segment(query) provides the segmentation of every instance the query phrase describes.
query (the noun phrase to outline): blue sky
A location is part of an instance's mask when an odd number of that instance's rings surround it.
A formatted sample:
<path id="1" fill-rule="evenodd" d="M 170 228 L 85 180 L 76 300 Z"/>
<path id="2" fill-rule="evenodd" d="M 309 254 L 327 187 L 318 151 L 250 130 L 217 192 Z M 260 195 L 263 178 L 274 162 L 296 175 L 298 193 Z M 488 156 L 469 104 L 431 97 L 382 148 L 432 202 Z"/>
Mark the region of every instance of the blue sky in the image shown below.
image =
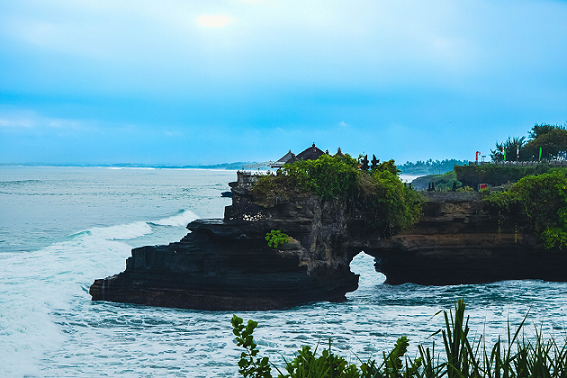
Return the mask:
<path id="1" fill-rule="evenodd" d="M 314 143 L 324 150 L 374 154 L 379 158 L 405 161 L 452 158 L 473 160 L 477 149 L 487 156 L 496 141 L 503 141 L 510 135 L 525 135 L 534 123 L 567 123 L 567 1 L 534 0 L 444 1 L 324 1 L 308 0 L 274 1 L 264 0 L 198 1 L 176 0 L 3 0 L 0 4 L 0 163 L 90 163 L 201 164 L 278 159 L 290 149 L 297 153 Z"/>

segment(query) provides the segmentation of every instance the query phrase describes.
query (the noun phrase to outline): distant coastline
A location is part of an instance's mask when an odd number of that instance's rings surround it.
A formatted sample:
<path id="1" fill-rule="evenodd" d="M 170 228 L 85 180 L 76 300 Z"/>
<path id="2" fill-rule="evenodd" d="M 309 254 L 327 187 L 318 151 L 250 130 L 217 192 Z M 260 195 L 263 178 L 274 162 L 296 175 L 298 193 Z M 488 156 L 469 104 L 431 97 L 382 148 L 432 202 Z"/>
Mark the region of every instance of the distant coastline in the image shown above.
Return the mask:
<path id="1" fill-rule="evenodd" d="M 180 165 L 158 164 L 145 164 L 123 163 L 112 164 L 90 163 L 63 163 L 59 164 L 49 163 L 0 163 L 0 166 L 17 166 L 38 167 L 42 166 L 47 167 L 92 167 L 115 168 L 144 168 L 167 169 L 214 169 L 237 170 L 242 169 L 243 166 L 257 164 L 254 162 L 236 162 L 232 163 L 227 163 L 208 165 Z"/>
<path id="2" fill-rule="evenodd" d="M 214 164 L 204 164 L 200 165 L 196 164 L 183 165 L 169 164 L 154 164 L 132 163 L 47 163 L 43 162 L 11 163 L 0 163 L 0 166 L 18 166 L 37 167 L 41 166 L 50 167 L 98 167 L 121 168 L 144 168 L 167 169 L 211 169 L 240 170 L 244 168 L 248 170 L 256 170 L 261 163 L 248 161 L 246 162 L 238 162 Z M 419 161 L 415 163 L 408 162 L 397 165 L 402 175 L 406 175 L 405 181 L 411 181 L 416 178 L 424 176 L 444 173 L 452 170 L 455 164 L 463 164 L 464 161 L 453 159 L 448 159 L 441 161 L 434 161 L 430 159 L 427 162 Z M 270 167 L 261 165 L 260 170 L 270 169 Z"/>

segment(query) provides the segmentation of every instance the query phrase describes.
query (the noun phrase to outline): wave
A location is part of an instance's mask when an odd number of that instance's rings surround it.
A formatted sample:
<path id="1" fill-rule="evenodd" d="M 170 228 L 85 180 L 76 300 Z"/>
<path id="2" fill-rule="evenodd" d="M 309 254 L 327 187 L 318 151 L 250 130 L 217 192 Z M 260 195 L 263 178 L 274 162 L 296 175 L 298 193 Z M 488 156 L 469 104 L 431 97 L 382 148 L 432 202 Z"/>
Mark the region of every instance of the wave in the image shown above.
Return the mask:
<path id="1" fill-rule="evenodd" d="M 136 170 L 154 170 L 157 168 L 149 167 L 103 167 L 112 170 L 133 169 Z"/>
<path id="2" fill-rule="evenodd" d="M 46 363 L 46 353 L 56 355 L 72 337 L 66 331 L 70 324 L 84 325 L 88 327 L 88 318 L 85 314 L 91 312 L 90 296 L 84 288 L 90 286 L 95 278 L 101 278 L 120 271 L 124 269 L 124 261 L 129 256 L 131 247 L 123 242 L 104 240 L 83 232 L 81 236 L 28 253 L 8 253 L 0 255 L 0 276 L 6 284 L 0 286 L 0 306 L 3 310 L 0 316 L 0 375 L 6 377 L 45 376 L 41 366 Z"/>
<path id="3" fill-rule="evenodd" d="M 99 227 L 92 228 L 88 230 L 89 234 L 96 237 L 107 240 L 122 240 L 138 238 L 139 237 L 153 233 L 151 226 L 146 222 L 134 222 L 134 223 L 98 228 Z"/>
<path id="4" fill-rule="evenodd" d="M 152 226 L 180 227 L 184 227 L 192 221 L 199 218 L 196 214 L 191 211 L 181 209 L 175 215 L 155 221 L 147 221 L 149 222 L 140 221 L 131 223 L 106 227 L 96 227 L 86 230 L 81 231 L 70 236 L 72 238 L 81 237 L 85 235 L 96 237 L 106 240 L 127 240 L 137 238 L 154 233 Z"/>
<path id="5" fill-rule="evenodd" d="M 187 210 L 180 210 L 176 215 L 153 222 L 148 222 L 153 225 L 164 226 L 185 226 L 189 223 L 199 218 L 196 214 L 191 211 Z"/>

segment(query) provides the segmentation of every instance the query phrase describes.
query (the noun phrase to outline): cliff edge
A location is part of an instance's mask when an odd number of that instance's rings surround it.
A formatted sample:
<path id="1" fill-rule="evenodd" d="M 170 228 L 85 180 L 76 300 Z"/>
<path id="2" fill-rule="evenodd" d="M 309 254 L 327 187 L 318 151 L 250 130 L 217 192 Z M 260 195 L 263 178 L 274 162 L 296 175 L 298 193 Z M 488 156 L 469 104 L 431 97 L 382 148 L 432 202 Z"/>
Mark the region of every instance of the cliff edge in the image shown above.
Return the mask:
<path id="1" fill-rule="evenodd" d="M 356 290 L 359 277 L 350 271 L 349 265 L 353 257 L 362 251 L 376 258 L 376 270 L 384 273 L 391 284 L 410 282 L 427 285 L 437 285 L 486 282 L 513 279 L 537 279 L 567 281 L 566 254 L 544 251 L 531 232 L 529 220 L 520 213 L 505 219 L 486 210 L 477 192 L 426 193 L 427 199 L 423 206 L 423 216 L 411 229 L 397 233 L 369 231 L 362 216 L 339 200 L 324 201 L 312 194 L 292 193 L 284 198 L 271 198 L 269 202 L 254 196 L 252 185 L 258 176 L 238 171 L 236 183 L 231 183 L 233 204 L 226 207 L 224 219 L 196 220 L 186 227 L 191 231 L 181 241 L 164 246 L 150 246 L 133 249 L 123 273 L 95 281 L 90 289 L 92 299 L 157 306 L 214 310 L 266 310 L 290 307 L 315 301 L 343 301 L 347 292 Z M 272 230 L 280 230 L 291 240 L 278 248 L 269 247 L 264 235 Z"/>

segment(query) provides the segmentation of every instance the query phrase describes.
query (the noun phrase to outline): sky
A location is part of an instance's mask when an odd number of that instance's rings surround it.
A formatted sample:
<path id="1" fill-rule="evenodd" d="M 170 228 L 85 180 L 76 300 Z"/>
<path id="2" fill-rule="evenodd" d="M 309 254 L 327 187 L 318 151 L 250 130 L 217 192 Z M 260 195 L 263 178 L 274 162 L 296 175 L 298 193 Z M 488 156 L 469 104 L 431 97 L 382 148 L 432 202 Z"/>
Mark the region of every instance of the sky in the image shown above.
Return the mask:
<path id="1" fill-rule="evenodd" d="M 0 163 L 91 164 L 122 163 L 184 165 L 277 160 L 291 149 L 296 154 L 313 144 L 334 154 L 338 147 L 352 155 L 374 154 L 381 160 L 395 159 L 398 163 L 431 159 L 474 159 L 476 151 L 488 156 L 496 141 L 527 134 L 535 123 L 563 124 L 567 122 L 567 1 L 537 0 L 406 0 L 386 1 L 253 0 L 199 1 L 177 0 L 1 0 L 0 5 Z"/>

